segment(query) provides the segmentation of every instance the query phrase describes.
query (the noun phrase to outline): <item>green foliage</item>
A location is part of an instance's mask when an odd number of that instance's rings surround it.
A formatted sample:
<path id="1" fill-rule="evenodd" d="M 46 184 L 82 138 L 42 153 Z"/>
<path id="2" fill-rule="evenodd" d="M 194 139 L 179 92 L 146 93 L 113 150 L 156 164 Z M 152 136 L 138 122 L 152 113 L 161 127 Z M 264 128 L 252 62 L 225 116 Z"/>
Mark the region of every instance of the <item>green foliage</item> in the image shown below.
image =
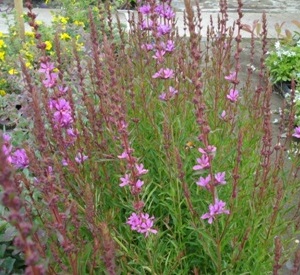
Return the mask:
<path id="1" fill-rule="evenodd" d="M 300 44 L 298 42 L 294 45 L 282 44 L 278 41 L 276 43 L 276 48 L 270 52 L 266 61 L 266 64 L 269 70 L 272 82 L 275 83 L 285 82 L 289 82 L 293 79 L 299 79 L 300 75 L 299 76 L 300 64 Z"/>
<path id="2" fill-rule="evenodd" d="M 0 274 L 23 274 L 24 272 L 25 263 L 23 258 L 21 252 L 14 247 L 13 241 L 17 233 L 14 227 L 10 226 L 10 224 L 3 220 L 0 223 Z M 5 215 L 6 209 L 0 204 L 0 217 Z"/>

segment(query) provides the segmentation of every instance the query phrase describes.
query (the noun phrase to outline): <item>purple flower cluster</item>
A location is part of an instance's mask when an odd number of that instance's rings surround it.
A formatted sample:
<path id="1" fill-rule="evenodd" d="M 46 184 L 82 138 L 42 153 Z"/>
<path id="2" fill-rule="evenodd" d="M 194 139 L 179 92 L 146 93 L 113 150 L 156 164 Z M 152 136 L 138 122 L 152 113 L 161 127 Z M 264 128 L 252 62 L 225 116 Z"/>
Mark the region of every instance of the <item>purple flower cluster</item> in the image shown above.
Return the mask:
<path id="1" fill-rule="evenodd" d="M 53 92 L 55 96 L 49 100 L 48 106 L 50 111 L 52 112 L 52 119 L 55 129 L 61 130 L 64 139 L 62 141 L 66 148 L 69 146 L 74 144 L 78 136 L 78 131 L 73 128 L 74 121 L 74 117 L 72 108 L 70 103 L 65 97 L 68 91 L 68 87 L 58 85 L 58 75 L 55 71 L 55 65 L 48 60 L 47 61 L 41 62 L 39 72 L 43 74 L 44 78 L 43 83 L 45 88 L 51 88 L 49 93 Z M 82 163 L 89 157 L 80 152 L 78 152 L 74 159 L 78 164 Z M 68 166 L 69 159 L 64 157 L 63 156 L 62 163 L 63 166 Z"/>
<path id="2" fill-rule="evenodd" d="M 229 210 L 227 210 L 225 209 L 226 205 L 226 203 L 220 200 L 216 199 L 214 204 L 210 204 L 209 207 L 209 212 L 208 212 L 201 216 L 201 219 L 208 219 L 208 223 L 211 224 L 214 220 L 216 215 L 223 214 L 230 214 Z"/>
<path id="3" fill-rule="evenodd" d="M 57 127 L 67 128 L 71 127 L 72 123 L 73 123 L 72 110 L 69 103 L 66 99 L 62 98 L 58 98 L 60 99 L 51 99 L 49 103 L 49 107 L 52 112 L 53 110 L 53 119 Z"/>
<path id="4" fill-rule="evenodd" d="M 138 163 L 138 159 L 133 156 L 133 149 L 129 147 L 128 134 L 128 124 L 124 121 L 119 121 L 118 125 L 119 131 L 122 135 L 124 150 L 121 155 L 118 156 L 119 159 L 126 161 L 126 172 L 124 176 L 120 178 L 120 182 L 119 186 L 122 187 L 128 186 L 135 200 L 134 201 L 133 206 L 137 213 L 132 213 L 127 222 L 131 227 L 132 230 L 143 234 L 147 237 L 151 233 L 156 234 L 157 230 L 153 229 L 153 222 L 154 218 L 153 216 L 150 218 L 149 214 L 141 212 L 144 206 L 144 203 L 139 197 L 141 193 L 144 182 L 141 177 L 149 172 L 145 168 L 143 163 Z"/>
<path id="5" fill-rule="evenodd" d="M 155 37 L 156 41 L 151 43 L 147 43 L 142 45 L 142 49 L 145 49 L 147 51 L 154 51 L 154 55 L 151 56 L 156 60 L 157 64 L 164 64 L 166 55 L 171 53 L 175 50 L 175 45 L 174 41 L 170 39 L 170 35 L 172 30 L 172 25 L 174 21 L 175 17 L 175 13 L 171 7 L 169 2 L 164 2 L 161 4 L 154 4 L 156 3 L 142 5 L 138 10 L 142 17 L 141 25 L 141 29 L 144 31 L 150 32 L 152 37 Z M 161 79 L 165 80 L 174 78 L 175 74 L 173 70 L 169 68 L 165 68 L 161 67 L 157 72 L 152 75 L 152 78 L 157 79 Z M 168 91 L 164 92 L 159 95 L 159 99 L 163 101 L 168 101 L 173 98 L 179 92 L 174 88 L 170 86 Z"/>
<path id="6" fill-rule="evenodd" d="M 126 223 L 131 226 L 131 230 L 136 231 L 143 234 L 147 237 L 149 234 L 150 233 L 156 234 L 157 232 L 157 230 L 153 229 L 153 224 L 154 216 L 150 217 L 149 214 L 145 213 L 141 213 L 135 214 L 137 213 L 132 213 L 130 217 L 128 219 Z"/>
<path id="7" fill-rule="evenodd" d="M 55 87 L 57 83 L 58 75 L 56 72 L 54 72 L 55 67 L 53 63 L 49 62 L 45 62 L 45 63 L 42 62 L 40 66 L 39 72 L 44 74 L 45 79 L 43 81 L 44 86 L 47 88 L 53 88 Z"/>
<path id="8" fill-rule="evenodd" d="M 3 140 L 2 151 L 6 157 L 7 162 L 11 164 L 17 169 L 23 169 L 28 167 L 29 165 L 29 160 L 27 155 L 25 149 L 16 149 L 13 153 L 13 148 L 10 142 L 11 141 L 11 137 L 8 134 L 4 133 L 3 136 Z"/>
<path id="9" fill-rule="evenodd" d="M 225 181 L 226 173 L 224 172 L 220 172 L 213 174 L 211 172 L 205 177 L 200 177 L 196 184 L 199 186 L 204 188 L 213 194 L 217 194 L 214 192 L 215 187 L 226 184 L 226 179 Z M 215 155 L 216 151 L 216 146 L 209 145 L 205 148 L 199 148 L 198 151 L 202 154 L 201 158 L 197 158 L 197 165 L 193 166 L 193 170 L 205 170 L 211 167 L 211 162 Z M 226 203 L 222 201 L 215 197 L 215 201 L 214 204 L 210 204 L 209 208 L 209 212 L 208 212 L 201 216 L 201 219 L 207 219 L 210 224 L 214 221 L 216 215 L 223 214 L 229 214 L 229 211 L 225 209 Z"/>

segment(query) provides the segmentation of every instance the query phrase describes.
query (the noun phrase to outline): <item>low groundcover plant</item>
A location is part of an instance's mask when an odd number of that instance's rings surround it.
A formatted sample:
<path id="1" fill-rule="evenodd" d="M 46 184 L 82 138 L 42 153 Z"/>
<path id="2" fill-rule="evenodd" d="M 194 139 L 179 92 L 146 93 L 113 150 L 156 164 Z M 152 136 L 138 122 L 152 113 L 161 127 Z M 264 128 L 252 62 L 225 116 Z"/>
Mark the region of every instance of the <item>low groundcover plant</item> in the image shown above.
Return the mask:
<path id="1" fill-rule="evenodd" d="M 233 26 L 228 26 L 227 1 L 220 1 L 220 13 L 218 22 L 211 21 L 206 42 L 201 42 L 201 8 L 192 9 L 189 1 L 185 1 L 185 36 L 179 37 L 175 24 L 176 18 L 170 2 L 149 0 L 138 4 L 137 12 L 130 15 L 130 29 L 127 35 L 119 23 L 113 28 L 109 8 L 107 17 L 97 16 L 90 10 L 87 37 L 79 48 L 76 36 L 68 38 L 71 47 L 65 50 L 65 41 L 61 36 L 65 22 L 61 22 L 52 41 L 44 37 L 36 23 L 31 3 L 27 2 L 29 23 L 33 28 L 36 50 L 34 67 L 26 66 L 26 57 L 21 54 L 18 59 L 22 74 L 15 76 L 22 79 L 24 86 L 21 93 L 27 100 L 23 107 L 28 123 L 24 128 L 26 139 L 21 142 L 16 131 L 1 133 L 0 167 L 1 199 L 7 210 L 2 217 L 17 230 L 14 244 L 24 255 L 26 274 L 243 274 L 278 274 L 287 261 L 294 274 L 300 271 L 300 250 L 295 239 L 299 231 L 299 154 L 288 160 L 286 153 L 288 143 L 272 135 L 270 110 L 271 86 L 265 77 L 265 60 L 267 51 L 266 18 L 263 14 L 261 32 L 256 36 L 252 33 L 249 62 L 256 63 L 254 53 L 260 54 L 256 72 L 242 64 L 244 44 L 242 40 L 242 1 L 238 1 L 238 18 Z M 299 128 L 294 129 L 290 124 L 288 136 L 300 137 Z"/>

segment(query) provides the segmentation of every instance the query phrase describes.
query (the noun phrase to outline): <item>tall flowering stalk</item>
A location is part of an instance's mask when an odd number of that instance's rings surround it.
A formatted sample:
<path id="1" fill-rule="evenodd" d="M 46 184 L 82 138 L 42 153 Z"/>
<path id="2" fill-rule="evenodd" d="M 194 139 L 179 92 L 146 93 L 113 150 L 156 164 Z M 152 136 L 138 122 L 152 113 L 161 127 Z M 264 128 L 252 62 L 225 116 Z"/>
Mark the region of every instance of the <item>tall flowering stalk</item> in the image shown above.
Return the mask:
<path id="1" fill-rule="evenodd" d="M 44 253 L 36 239 L 33 241 L 34 229 L 30 220 L 27 219 L 24 213 L 25 204 L 20 195 L 21 193 L 19 189 L 20 182 L 13 176 L 13 168 L 18 169 L 22 169 L 27 168 L 29 164 L 29 160 L 24 149 L 18 149 L 14 152 L 12 152 L 12 146 L 10 142 L 10 135 L 5 134 L 1 136 L 0 145 L 0 158 L 1 162 L 0 171 L 0 182 L 2 189 L 2 204 L 9 209 L 9 213 L 6 219 L 10 223 L 17 229 L 18 233 L 14 240 L 14 245 L 24 253 L 26 266 L 25 273 L 37 275 L 46 274 L 46 271 L 44 267 L 40 262 L 40 256 L 45 254 Z"/>

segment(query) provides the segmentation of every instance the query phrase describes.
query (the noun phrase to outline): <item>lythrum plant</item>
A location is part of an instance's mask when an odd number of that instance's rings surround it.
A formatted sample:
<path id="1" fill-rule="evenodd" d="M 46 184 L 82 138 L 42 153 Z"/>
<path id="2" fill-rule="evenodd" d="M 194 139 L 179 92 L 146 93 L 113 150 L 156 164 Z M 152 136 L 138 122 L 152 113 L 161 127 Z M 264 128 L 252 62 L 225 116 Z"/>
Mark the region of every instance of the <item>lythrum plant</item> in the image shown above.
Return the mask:
<path id="1" fill-rule="evenodd" d="M 175 26 L 175 14 L 169 1 L 158 2 L 150 0 L 140 5 L 137 12 L 130 15 L 130 31 L 126 34 L 119 24 L 118 34 L 107 31 L 112 18 L 95 17 L 89 12 L 89 29 L 84 50 L 79 52 L 74 39 L 71 51 L 63 50 L 59 30 L 53 42 L 54 55 L 47 55 L 45 42 L 36 23 L 31 4 L 28 3 L 30 23 L 35 32 L 38 63 L 35 68 L 27 68 L 23 59 L 19 59 L 25 86 L 23 92 L 27 97 L 27 115 L 30 129 L 27 141 L 21 145 L 15 142 L 14 132 L 4 133 L 0 153 L 1 165 L 2 203 L 10 210 L 4 218 L 18 229 L 14 244 L 23 251 L 27 274 L 257 274 L 278 273 L 288 259 L 295 275 L 300 267 L 299 249 L 294 243 L 300 226 L 298 190 L 299 154 L 288 160 L 286 154 L 288 143 L 273 135 L 270 110 L 271 86 L 265 78 L 265 60 L 267 49 L 266 16 L 261 19 L 262 30 L 245 43 L 242 39 L 242 1 L 238 1 L 238 18 L 233 26 L 228 26 L 227 1 L 220 1 L 220 13 L 216 23 L 212 20 L 207 30 L 205 42 L 202 42 L 202 19 L 199 5 L 193 10 L 189 0 L 185 1 L 185 35 L 180 37 Z M 244 48 L 250 49 L 250 56 L 243 56 Z M 291 124 L 287 137 L 294 135 Z"/>

